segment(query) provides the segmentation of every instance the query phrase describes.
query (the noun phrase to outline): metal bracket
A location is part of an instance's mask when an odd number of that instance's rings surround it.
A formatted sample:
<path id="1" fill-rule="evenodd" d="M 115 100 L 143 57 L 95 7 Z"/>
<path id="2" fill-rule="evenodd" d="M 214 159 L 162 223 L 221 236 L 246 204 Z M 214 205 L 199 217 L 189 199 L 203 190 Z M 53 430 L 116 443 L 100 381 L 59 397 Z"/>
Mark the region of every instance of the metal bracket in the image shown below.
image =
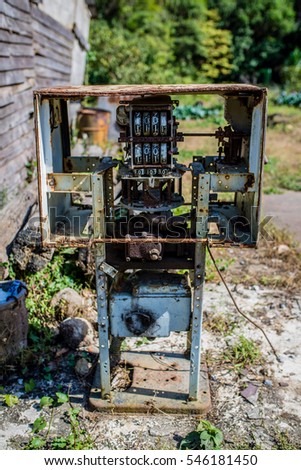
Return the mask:
<path id="1" fill-rule="evenodd" d="M 118 270 L 116 269 L 112 266 L 104 261 L 100 264 L 99 269 L 102 271 L 106 274 L 110 276 L 113 280 L 118 273 Z"/>

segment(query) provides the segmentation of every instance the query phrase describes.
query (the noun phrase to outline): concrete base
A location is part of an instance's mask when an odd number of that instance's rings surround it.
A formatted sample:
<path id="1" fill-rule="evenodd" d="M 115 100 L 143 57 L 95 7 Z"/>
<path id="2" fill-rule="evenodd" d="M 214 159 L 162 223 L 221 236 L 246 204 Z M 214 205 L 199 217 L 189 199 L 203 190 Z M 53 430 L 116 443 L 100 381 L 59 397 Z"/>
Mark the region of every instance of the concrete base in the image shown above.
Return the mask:
<path id="1" fill-rule="evenodd" d="M 194 401 L 188 401 L 189 379 L 190 360 L 182 354 L 168 353 L 130 352 L 123 352 L 120 363 L 131 371 L 132 382 L 130 387 L 124 391 L 113 391 L 109 399 L 102 399 L 100 391 L 99 366 L 97 369 L 90 395 L 89 402 L 92 408 L 101 412 L 112 413 L 137 413 L 162 412 L 176 414 L 204 414 L 211 407 L 210 393 L 207 369 L 203 364 L 200 375 L 200 390 L 198 400 Z"/>

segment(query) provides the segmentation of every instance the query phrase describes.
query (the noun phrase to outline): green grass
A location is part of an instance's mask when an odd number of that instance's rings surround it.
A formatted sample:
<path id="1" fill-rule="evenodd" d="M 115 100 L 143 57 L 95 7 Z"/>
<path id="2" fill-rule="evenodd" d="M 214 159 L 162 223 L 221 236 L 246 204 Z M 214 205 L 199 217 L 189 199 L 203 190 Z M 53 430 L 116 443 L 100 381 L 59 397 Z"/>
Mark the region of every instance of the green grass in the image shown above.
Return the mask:
<path id="1" fill-rule="evenodd" d="M 287 164 L 286 166 L 282 163 L 275 157 L 271 156 L 273 157 L 269 157 L 269 161 L 264 170 L 264 194 L 281 194 L 284 190 L 301 191 L 301 168 L 295 168 L 291 167 Z"/>
<path id="2" fill-rule="evenodd" d="M 255 343 L 242 335 L 240 335 L 236 342 L 231 345 L 229 345 L 227 349 L 223 354 L 225 360 L 230 362 L 238 371 L 243 368 L 247 367 L 254 364 L 258 364 L 261 357 L 261 353 L 259 349 Z"/>

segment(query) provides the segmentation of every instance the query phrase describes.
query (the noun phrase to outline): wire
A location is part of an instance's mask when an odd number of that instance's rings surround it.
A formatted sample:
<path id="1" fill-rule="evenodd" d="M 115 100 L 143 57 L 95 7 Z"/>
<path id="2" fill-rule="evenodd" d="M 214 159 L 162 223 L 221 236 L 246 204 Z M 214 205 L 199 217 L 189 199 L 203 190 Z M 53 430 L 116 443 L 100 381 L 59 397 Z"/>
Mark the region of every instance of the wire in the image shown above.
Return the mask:
<path id="1" fill-rule="evenodd" d="M 274 347 L 262 327 L 244 313 L 242 311 L 239 307 L 222 274 L 219 268 L 218 267 L 208 242 L 207 243 L 207 248 L 212 261 L 230 297 L 236 309 L 240 315 L 241 315 L 254 326 L 260 330 L 270 346 L 278 362 L 281 362 L 280 358 L 277 353 Z"/>

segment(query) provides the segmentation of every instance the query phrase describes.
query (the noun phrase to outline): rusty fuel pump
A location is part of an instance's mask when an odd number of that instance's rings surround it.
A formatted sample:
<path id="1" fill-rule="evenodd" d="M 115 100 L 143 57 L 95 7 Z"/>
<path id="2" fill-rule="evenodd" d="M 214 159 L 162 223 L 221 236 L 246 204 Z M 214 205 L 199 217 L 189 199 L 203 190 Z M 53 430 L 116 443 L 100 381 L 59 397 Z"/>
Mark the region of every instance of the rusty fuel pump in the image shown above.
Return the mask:
<path id="1" fill-rule="evenodd" d="M 101 410 L 143 412 L 153 408 L 173 412 L 199 412 L 209 407 L 210 397 L 206 374 L 201 368 L 202 309 L 206 245 L 256 247 L 258 235 L 261 180 L 264 151 L 266 108 L 266 89 L 248 85 L 135 85 L 129 86 L 63 87 L 35 91 L 36 141 L 39 175 L 40 214 L 42 238 L 45 246 L 64 246 L 91 247 L 95 254 L 99 342 L 99 364 L 90 398 L 90 404 Z M 118 101 L 115 118 L 120 131 L 118 140 L 123 149 L 123 156 L 75 156 L 71 155 L 68 112 L 69 103 L 87 96 L 114 96 Z M 203 95 L 216 93 L 223 98 L 225 125 L 210 132 L 184 133 L 173 114 L 183 94 Z M 168 337 L 171 332 L 187 332 L 187 350 L 185 354 L 171 353 L 127 351 L 118 356 L 121 340 L 130 337 Z M 181 142 L 192 137 L 200 142 L 204 136 L 216 140 L 216 152 L 212 155 L 194 155 L 191 162 L 181 161 Z M 111 362 L 115 357 L 131 371 L 131 383 L 125 391 L 111 391 Z M 75 194 L 81 194 L 80 204 Z"/>

